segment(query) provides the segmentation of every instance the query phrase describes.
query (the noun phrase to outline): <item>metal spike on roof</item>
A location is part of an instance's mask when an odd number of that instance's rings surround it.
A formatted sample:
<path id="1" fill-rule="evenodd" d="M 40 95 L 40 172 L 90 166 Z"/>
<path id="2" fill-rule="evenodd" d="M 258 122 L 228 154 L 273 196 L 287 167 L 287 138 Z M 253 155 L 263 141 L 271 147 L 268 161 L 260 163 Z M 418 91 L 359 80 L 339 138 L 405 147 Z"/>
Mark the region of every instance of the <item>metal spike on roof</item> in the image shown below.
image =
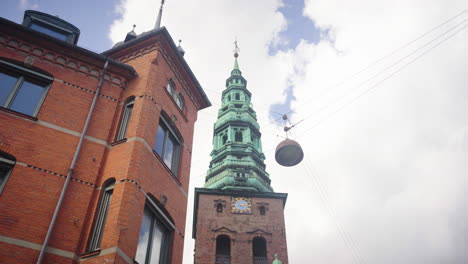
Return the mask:
<path id="1" fill-rule="evenodd" d="M 156 21 L 154 28 L 155 29 L 159 29 L 161 27 L 161 23 L 162 15 L 163 7 L 165 0 L 162 0 L 161 3 L 161 4 L 158 15 Z"/>

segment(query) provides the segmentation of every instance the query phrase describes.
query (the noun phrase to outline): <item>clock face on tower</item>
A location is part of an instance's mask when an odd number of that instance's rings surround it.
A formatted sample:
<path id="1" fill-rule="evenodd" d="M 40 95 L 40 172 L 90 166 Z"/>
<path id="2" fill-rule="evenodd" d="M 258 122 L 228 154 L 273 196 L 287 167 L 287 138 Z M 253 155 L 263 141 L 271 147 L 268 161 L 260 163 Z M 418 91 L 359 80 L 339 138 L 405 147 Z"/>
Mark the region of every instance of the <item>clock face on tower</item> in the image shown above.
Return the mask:
<path id="1" fill-rule="evenodd" d="M 232 213 L 241 214 L 251 214 L 251 198 L 239 197 L 232 197 L 231 200 L 231 211 Z"/>

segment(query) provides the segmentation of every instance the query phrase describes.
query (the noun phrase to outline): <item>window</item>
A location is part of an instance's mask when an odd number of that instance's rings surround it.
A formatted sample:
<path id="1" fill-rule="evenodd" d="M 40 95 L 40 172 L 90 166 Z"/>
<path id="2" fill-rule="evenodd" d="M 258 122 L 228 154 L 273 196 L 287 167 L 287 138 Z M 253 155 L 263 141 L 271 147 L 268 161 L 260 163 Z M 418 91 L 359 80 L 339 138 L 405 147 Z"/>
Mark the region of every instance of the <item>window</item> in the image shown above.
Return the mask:
<path id="1" fill-rule="evenodd" d="M 223 135 L 222 138 L 222 143 L 224 146 L 227 142 L 227 138 L 228 139 L 227 135 Z"/>
<path id="2" fill-rule="evenodd" d="M 226 235 L 221 235 L 217 237 L 216 242 L 216 264 L 229 264 L 231 263 L 230 252 L 230 238 Z"/>
<path id="3" fill-rule="evenodd" d="M 235 95 L 235 100 L 240 100 L 240 95 L 241 94 L 237 93 Z"/>
<path id="4" fill-rule="evenodd" d="M 15 166 L 16 160 L 13 156 L 10 155 L 0 151 L 0 195 L 3 190 L 14 166 Z"/>
<path id="5" fill-rule="evenodd" d="M 177 105 L 179 108 L 180 109 L 182 110 L 183 108 L 183 100 L 180 94 L 175 97 L 175 101 Z"/>
<path id="6" fill-rule="evenodd" d="M 255 237 L 252 242 L 253 248 L 253 264 L 268 264 L 267 254 L 266 241 L 263 237 Z"/>
<path id="7" fill-rule="evenodd" d="M 243 140 L 243 138 L 242 131 L 236 131 L 235 134 L 235 141 L 238 142 L 242 142 Z"/>
<path id="8" fill-rule="evenodd" d="M 36 116 L 43 101 L 50 85 L 53 79 L 49 76 L 21 67 L 6 61 L 0 60 L 0 106 L 31 116 Z"/>
<path id="9" fill-rule="evenodd" d="M 102 191 L 98 207 L 97 208 L 94 223 L 89 242 L 88 247 L 88 252 L 98 250 L 101 242 L 105 224 L 110 205 L 115 183 L 115 179 L 109 179 L 103 184 Z"/>
<path id="10" fill-rule="evenodd" d="M 149 205 L 145 206 L 143 218 L 141 226 L 135 261 L 136 260 L 139 264 L 164 264 L 169 263 L 169 251 L 172 238 L 172 229 L 162 215 L 156 213 Z"/>
<path id="11" fill-rule="evenodd" d="M 66 41 L 71 32 L 67 32 L 56 27 L 50 26 L 44 23 L 41 23 L 37 21 L 34 21 L 30 26 L 30 28 L 35 30 L 46 34 L 64 41 Z"/>
<path id="12" fill-rule="evenodd" d="M 172 96 L 174 92 L 175 88 L 175 85 L 173 81 L 171 80 L 167 82 L 166 88 L 167 92 Z"/>
<path id="13" fill-rule="evenodd" d="M 223 204 L 222 203 L 218 203 L 216 207 L 216 211 L 219 213 L 223 212 Z"/>
<path id="14" fill-rule="evenodd" d="M 265 215 L 266 213 L 266 211 L 265 206 L 261 206 L 260 205 L 259 210 L 260 215 Z"/>
<path id="15" fill-rule="evenodd" d="M 125 138 L 129 123 L 135 100 L 135 98 L 134 97 L 130 97 L 126 102 L 124 107 L 120 124 L 116 139 L 116 142 Z"/>
<path id="16" fill-rule="evenodd" d="M 154 150 L 172 172 L 177 176 L 178 165 L 179 161 L 180 147 L 181 143 L 176 135 L 168 124 L 164 117 L 161 115 L 159 126 L 157 132 L 155 145 Z"/>

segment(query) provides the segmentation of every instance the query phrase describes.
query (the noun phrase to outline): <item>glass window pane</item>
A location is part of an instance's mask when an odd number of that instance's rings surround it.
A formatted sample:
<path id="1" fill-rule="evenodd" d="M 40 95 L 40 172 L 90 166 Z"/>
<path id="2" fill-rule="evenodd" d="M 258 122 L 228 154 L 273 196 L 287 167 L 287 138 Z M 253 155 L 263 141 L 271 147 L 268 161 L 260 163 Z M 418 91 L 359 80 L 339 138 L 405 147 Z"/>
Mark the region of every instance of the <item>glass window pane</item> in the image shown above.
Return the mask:
<path id="1" fill-rule="evenodd" d="M 36 108 L 43 93 L 45 89 L 44 87 L 27 81 L 25 80 L 17 92 L 9 108 L 15 111 L 25 114 L 29 115 L 33 115 Z"/>
<path id="2" fill-rule="evenodd" d="M 6 179 L 7 176 L 11 168 L 11 166 L 7 164 L 1 163 L 0 164 L 0 187 L 4 179 Z"/>
<path id="3" fill-rule="evenodd" d="M 172 169 L 172 164 L 174 149 L 174 145 L 173 140 L 170 136 L 167 140 L 166 145 L 164 156 L 164 161 L 167 166 Z"/>
<path id="4" fill-rule="evenodd" d="M 165 132 L 161 126 L 162 125 L 159 125 L 157 133 L 155 145 L 154 149 L 158 154 L 161 158 L 162 157 L 163 151 L 164 142 L 165 136 Z"/>
<path id="5" fill-rule="evenodd" d="M 160 227 L 156 221 L 155 220 L 154 224 L 152 241 L 151 256 L 150 261 L 151 259 L 151 263 L 155 263 L 155 264 L 159 263 L 161 254 L 162 245 L 164 236 L 164 232 L 162 228 Z"/>
<path id="6" fill-rule="evenodd" d="M 4 106 L 5 103 L 10 93 L 14 87 L 17 80 L 17 78 L 3 73 L 0 73 L 0 106 Z"/>
<path id="7" fill-rule="evenodd" d="M 143 264 L 145 264 L 148 247 L 150 231 L 151 228 L 152 216 L 148 209 L 145 208 L 144 213 L 143 219 L 140 231 L 139 239 L 137 248 L 136 257 L 135 259 L 138 263 Z"/>
<path id="8" fill-rule="evenodd" d="M 45 26 L 37 24 L 38 23 L 34 23 L 32 24 L 31 24 L 30 28 L 35 30 L 41 32 L 59 39 L 65 41 L 67 38 L 67 34 L 66 34 Z"/>
<path id="9" fill-rule="evenodd" d="M 178 96 L 177 98 L 176 96 L 176 103 L 181 110 L 183 107 L 182 99 Z"/>
<path id="10" fill-rule="evenodd" d="M 167 91 L 171 94 L 173 93 L 173 86 L 171 82 L 168 82 L 167 86 L 166 87 Z"/>

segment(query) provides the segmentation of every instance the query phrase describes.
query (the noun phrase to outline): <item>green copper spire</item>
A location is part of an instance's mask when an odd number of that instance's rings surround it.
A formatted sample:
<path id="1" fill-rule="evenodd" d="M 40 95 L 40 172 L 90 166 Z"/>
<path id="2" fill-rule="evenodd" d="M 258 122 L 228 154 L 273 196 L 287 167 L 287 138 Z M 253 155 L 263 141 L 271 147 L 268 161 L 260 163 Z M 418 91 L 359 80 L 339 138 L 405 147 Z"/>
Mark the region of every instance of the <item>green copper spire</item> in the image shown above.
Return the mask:
<path id="1" fill-rule="evenodd" d="M 206 178 L 205 184 L 205 188 L 233 190 L 272 192 L 269 176 L 265 169 L 264 161 L 265 157 L 262 151 L 260 128 L 256 118 L 256 113 L 252 108 L 250 91 L 246 88 L 247 82 L 240 71 L 237 60 L 239 50 L 236 40 L 234 54 L 235 60 L 233 69 L 230 76 L 226 81 L 226 88 L 222 94 L 222 105 L 218 112 L 218 119 L 214 125 L 213 146 L 213 150 L 210 154 L 212 158 Z"/>

